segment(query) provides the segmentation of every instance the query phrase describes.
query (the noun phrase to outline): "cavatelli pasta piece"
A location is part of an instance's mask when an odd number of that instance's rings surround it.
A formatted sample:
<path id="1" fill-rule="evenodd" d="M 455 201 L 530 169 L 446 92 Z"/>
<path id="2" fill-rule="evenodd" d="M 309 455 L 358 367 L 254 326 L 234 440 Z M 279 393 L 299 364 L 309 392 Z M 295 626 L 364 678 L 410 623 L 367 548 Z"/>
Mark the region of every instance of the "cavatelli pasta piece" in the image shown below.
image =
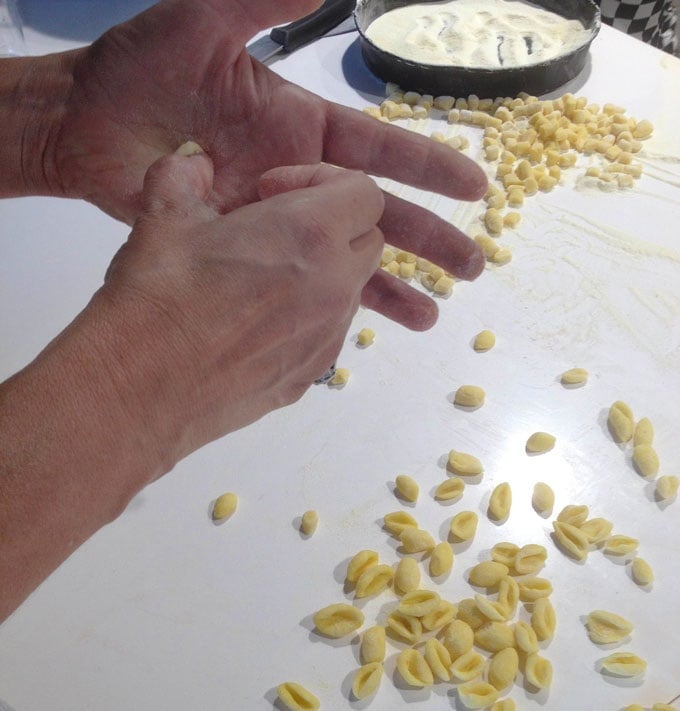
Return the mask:
<path id="1" fill-rule="evenodd" d="M 277 687 L 277 692 L 280 700 L 289 711 L 317 711 L 320 707 L 320 702 L 318 698 L 303 686 L 296 682 L 289 682 L 283 683 Z"/>
<path id="2" fill-rule="evenodd" d="M 364 615 L 362 611 L 351 605 L 344 603 L 336 603 L 321 609 L 314 616 L 314 623 L 318 631 L 328 637 L 337 638 L 345 636 L 360 628 L 364 621 Z"/>
<path id="3" fill-rule="evenodd" d="M 418 524 L 414 517 L 406 511 L 397 511 L 386 514 L 383 518 L 383 527 L 391 534 L 397 537 L 407 528 L 417 528 Z"/>
<path id="4" fill-rule="evenodd" d="M 397 658 L 397 668 L 404 681 L 411 686 L 420 687 L 431 686 L 434 682 L 434 677 L 432 672 L 424 657 L 418 650 L 410 648 L 402 651 Z"/>
<path id="5" fill-rule="evenodd" d="M 356 699 L 363 699 L 375 693 L 379 687 L 383 672 L 383 668 L 381 662 L 373 662 L 364 665 L 355 673 L 352 684 L 352 693 Z"/>

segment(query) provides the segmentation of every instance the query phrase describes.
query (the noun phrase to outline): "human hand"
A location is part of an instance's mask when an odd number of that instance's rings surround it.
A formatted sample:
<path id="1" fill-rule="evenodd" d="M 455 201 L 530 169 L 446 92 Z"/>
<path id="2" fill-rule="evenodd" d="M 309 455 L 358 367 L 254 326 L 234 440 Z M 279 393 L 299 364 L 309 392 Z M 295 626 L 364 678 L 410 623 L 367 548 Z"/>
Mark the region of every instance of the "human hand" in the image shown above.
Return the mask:
<path id="1" fill-rule="evenodd" d="M 382 232 L 376 227 L 383 210 L 383 195 L 373 181 L 362 173 L 338 169 L 324 164 L 273 169 L 262 176 L 257 187 L 263 199 L 221 215 L 208 201 L 213 189 L 212 161 L 203 153 L 187 157 L 178 152 L 155 163 L 147 174 L 141 203 L 142 211 L 129 238 L 112 263 L 97 299 L 124 335 L 132 327 L 135 333 L 120 338 L 132 344 L 124 373 L 113 375 L 123 380 L 122 393 L 130 392 L 133 402 L 131 409 L 154 434 L 161 452 L 180 448 L 172 457 L 173 462 L 204 443 L 247 424 L 271 410 L 294 401 L 328 368 L 338 355 L 365 286 L 378 266 L 383 244 Z M 101 362 L 110 362 L 110 353 L 102 352 Z"/>
<path id="2" fill-rule="evenodd" d="M 357 111 L 326 101 L 284 80 L 245 53 L 244 43 L 261 29 L 311 12 L 320 0 L 248 0 L 164 0 L 132 20 L 109 31 L 94 44 L 73 54 L 73 81 L 51 147 L 43 153 L 51 159 L 45 171 L 67 196 L 86 198 L 116 217 L 131 223 L 141 208 L 143 176 L 150 164 L 188 139 L 198 142 L 214 159 L 215 181 L 208 202 L 223 213 L 258 199 L 258 178 L 274 166 L 327 162 L 381 176 L 464 200 L 479 199 L 487 184 L 480 167 L 448 147 L 390 125 L 385 125 Z M 477 246 L 450 224 L 413 205 L 388 195 L 381 226 L 389 243 L 428 258 L 460 278 L 475 278 L 483 268 L 483 258 Z M 438 312 L 432 300 L 385 273 L 378 273 L 365 293 L 363 303 L 414 329 L 431 327 Z"/>
<path id="3" fill-rule="evenodd" d="M 222 216 L 208 200 L 214 188 L 212 161 L 201 152 L 192 156 L 185 147 L 153 164 L 147 173 L 138 217 L 128 240 L 113 259 L 103 285 L 83 311 L 30 364 L 0 386 L 0 448 L 4 454 L 0 474 L 0 622 L 81 543 L 120 514 L 137 493 L 198 447 L 297 399 L 336 357 L 365 287 L 378 265 L 384 239 L 376 226 L 384 207 L 383 194 L 367 175 L 322 164 L 272 169 L 256 183 L 262 198 Z"/>

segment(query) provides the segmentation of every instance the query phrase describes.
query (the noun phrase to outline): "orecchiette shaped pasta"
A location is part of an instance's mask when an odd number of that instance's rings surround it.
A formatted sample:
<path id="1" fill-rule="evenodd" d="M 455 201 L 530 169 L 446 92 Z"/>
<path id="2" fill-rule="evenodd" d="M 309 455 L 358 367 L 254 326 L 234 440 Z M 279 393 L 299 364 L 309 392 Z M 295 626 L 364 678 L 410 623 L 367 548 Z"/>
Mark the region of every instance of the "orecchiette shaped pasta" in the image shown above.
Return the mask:
<path id="1" fill-rule="evenodd" d="M 419 587 L 421 578 L 420 569 L 415 559 L 406 557 L 400 560 L 395 571 L 394 582 L 395 591 L 399 594 L 404 594 L 415 590 Z"/>
<path id="2" fill-rule="evenodd" d="M 378 564 L 370 567 L 362 573 L 356 583 L 355 594 L 357 598 L 361 598 L 376 595 L 383 591 L 391 584 L 394 574 L 392 567 L 386 564 Z"/>
<path id="3" fill-rule="evenodd" d="M 377 552 L 372 550 L 363 550 L 355 554 L 348 564 L 346 578 L 349 583 L 356 583 L 361 575 L 370 568 L 378 564 L 379 557 Z"/>
<path id="4" fill-rule="evenodd" d="M 448 681 L 451 677 L 451 658 L 449 653 L 445 646 L 436 638 L 430 638 L 426 643 L 424 653 L 424 657 L 434 676 L 442 681 Z"/>
<path id="5" fill-rule="evenodd" d="M 609 644 L 622 641 L 632 632 L 633 626 L 629 621 L 617 614 L 603 610 L 593 610 L 587 617 L 586 623 L 590 639 L 597 644 Z"/>
<path id="6" fill-rule="evenodd" d="M 540 598 L 535 602 L 531 617 L 531 626 L 535 632 L 538 640 L 543 641 L 552 639 L 556 628 L 556 615 L 553 606 L 548 598 Z"/>
<path id="7" fill-rule="evenodd" d="M 499 691 L 488 682 L 480 681 L 472 681 L 458 687 L 458 696 L 464 706 L 469 709 L 481 709 L 486 708 L 492 704 L 498 699 Z"/>
<path id="8" fill-rule="evenodd" d="M 589 550 L 589 543 L 587 535 L 574 525 L 567 523 L 554 520 L 553 524 L 555 540 L 563 551 L 572 557 L 578 560 L 583 560 L 587 557 Z"/>
<path id="9" fill-rule="evenodd" d="M 383 518 L 383 524 L 385 529 L 391 534 L 397 537 L 402 533 L 404 529 L 410 527 L 417 528 L 418 526 L 417 522 L 413 516 L 406 511 L 397 511 L 386 514 Z"/>
<path id="10" fill-rule="evenodd" d="M 551 684 L 553 671 L 551 662 L 547 659 L 535 653 L 527 656 L 525 663 L 525 669 L 524 671 L 526 680 L 533 686 L 540 689 L 548 688 Z"/>
<path id="11" fill-rule="evenodd" d="M 419 687 L 431 686 L 434 682 L 434 677 L 432 672 L 424 657 L 418 650 L 410 648 L 402 651 L 397 658 L 397 668 L 402 677 L 409 685 Z"/>
<path id="12" fill-rule="evenodd" d="M 378 662 L 383 663 L 386 652 L 386 635 L 384 626 L 376 625 L 365 630 L 362 636 L 360 648 L 360 657 L 363 665 Z"/>
<path id="13" fill-rule="evenodd" d="M 363 665 L 355 674 L 352 685 L 352 692 L 355 698 L 359 699 L 363 699 L 375 693 L 379 686 L 383 672 L 382 664 L 379 662 L 374 662 Z"/>
<path id="14" fill-rule="evenodd" d="M 335 638 L 339 638 L 349 634 L 360 628 L 364 621 L 364 614 L 357 608 L 345 603 L 336 603 L 328 606 L 318 611 L 314 616 L 314 624 L 319 632 L 329 637 Z"/>
<path id="15" fill-rule="evenodd" d="M 477 528 L 478 521 L 478 517 L 476 513 L 472 511 L 461 511 L 454 516 L 451 522 L 450 527 L 451 534 L 457 539 L 461 541 L 471 540 L 474 536 Z"/>
<path id="16" fill-rule="evenodd" d="M 518 671 L 519 661 L 519 657 L 516 649 L 509 647 L 494 654 L 490 659 L 487 672 L 488 680 L 499 692 L 513 683 Z"/>
<path id="17" fill-rule="evenodd" d="M 320 707 L 320 703 L 317 697 L 309 691 L 303 686 L 295 682 L 285 682 L 278 686 L 277 691 L 280 700 L 289 711 L 317 711 Z"/>
<path id="18" fill-rule="evenodd" d="M 437 609 L 441 600 L 440 595 L 434 591 L 422 589 L 418 589 L 404 595 L 401 600 L 398 607 L 398 611 L 404 615 L 415 617 L 420 617 L 429 613 Z"/>
<path id="19" fill-rule="evenodd" d="M 628 652 L 618 652 L 610 655 L 601 661 L 602 670 L 612 675 L 624 677 L 632 677 L 640 675 L 644 673 L 647 665 L 645 661 L 635 654 Z"/>
<path id="20" fill-rule="evenodd" d="M 458 656 L 452 663 L 450 669 L 451 673 L 455 680 L 460 681 L 468 681 L 474 679 L 480 675 L 484 668 L 486 662 L 484 656 L 471 649 Z"/>

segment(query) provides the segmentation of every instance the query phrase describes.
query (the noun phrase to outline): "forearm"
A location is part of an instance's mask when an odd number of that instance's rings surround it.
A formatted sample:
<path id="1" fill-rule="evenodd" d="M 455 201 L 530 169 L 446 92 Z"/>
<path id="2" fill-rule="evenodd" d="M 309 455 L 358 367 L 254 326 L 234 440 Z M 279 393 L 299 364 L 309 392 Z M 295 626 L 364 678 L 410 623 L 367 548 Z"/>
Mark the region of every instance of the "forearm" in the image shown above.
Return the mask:
<path id="1" fill-rule="evenodd" d="M 0 60 L 0 169 L 0 197 L 9 197 L 31 195 L 63 195 L 52 152 L 56 144 L 55 137 L 73 81 L 73 68 L 79 50 L 40 57 L 31 57 L 4 59 Z"/>
<path id="2" fill-rule="evenodd" d="M 0 387 L 0 621 L 9 614 L 84 541 L 120 514 L 136 492 L 174 466 L 175 458 L 173 451 L 161 451 L 154 412 L 164 413 L 163 402 L 153 399 L 154 390 L 163 389 L 161 369 L 141 352 L 133 358 L 128 340 L 141 339 L 139 328 L 149 329 L 148 324 L 134 324 L 134 316 L 122 312 L 121 319 L 109 320 L 108 306 L 89 305 L 72 325 L 45 349 L 35 361 Z M 150 400 L 146 411 L 139 404 L 144 398 Z M 130 322 L 123 328 L 118 326 L 126 317 Z"/>

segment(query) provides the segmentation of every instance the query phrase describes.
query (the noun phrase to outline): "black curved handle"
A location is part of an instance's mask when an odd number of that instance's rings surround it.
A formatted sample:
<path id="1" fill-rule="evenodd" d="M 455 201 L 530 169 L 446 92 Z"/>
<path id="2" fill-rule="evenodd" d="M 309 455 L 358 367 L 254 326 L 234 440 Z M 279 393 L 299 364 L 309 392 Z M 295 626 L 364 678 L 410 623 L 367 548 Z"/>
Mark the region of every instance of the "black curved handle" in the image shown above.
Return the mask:
<path id="1" fill-rule="evenodd" d="M 351 15 L 357 0 L 325 0 L 322 6 L 312 13 L 287 25 L 272 29 L 270 36 L 272 40 L 281 45 L 286 52 L 290 52 L 320 37 Z"/>

